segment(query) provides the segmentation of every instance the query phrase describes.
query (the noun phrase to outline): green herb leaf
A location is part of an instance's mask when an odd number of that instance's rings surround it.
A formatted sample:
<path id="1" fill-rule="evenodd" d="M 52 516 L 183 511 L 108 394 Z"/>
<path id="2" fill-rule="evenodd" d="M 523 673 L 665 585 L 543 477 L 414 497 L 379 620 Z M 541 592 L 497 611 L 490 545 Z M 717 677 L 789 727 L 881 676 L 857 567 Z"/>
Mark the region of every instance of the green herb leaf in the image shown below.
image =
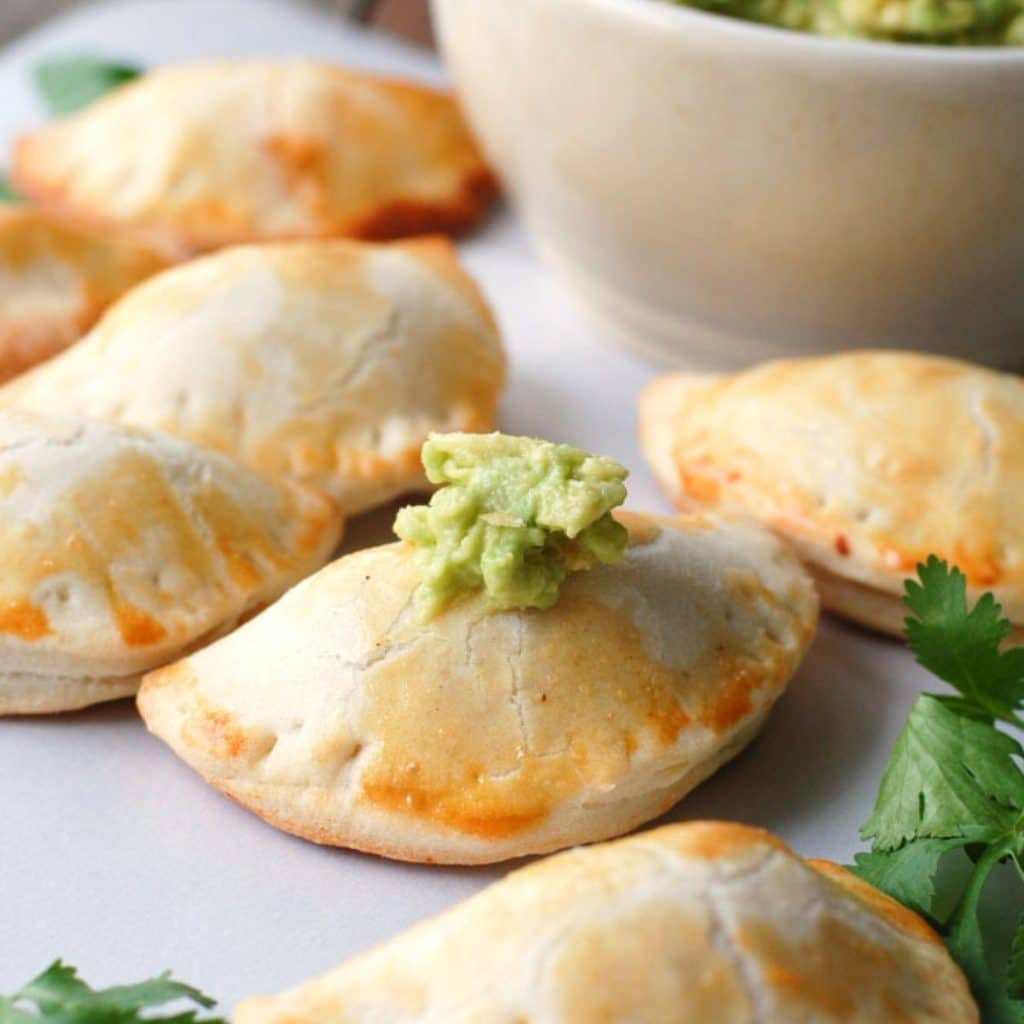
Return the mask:
<path id="1" fill-rule="evenodd" d="M 935 879 L 941 859 L 946 853 L 964 846 L 969 840 L 963 836 L 942 838 L 924 838 L 911 841 L 895 850 L 860 853 L 855 856 L 854 872 L 865 881 L 888 894 L 916 912 L 927 916 L 931 916 L 935 895 Z"/>
<path id="2" fill-rule="evenodd" d="M 136 66 L 89 57 L 72 57 L 47 60 L 36 67 L 35 75 L 37 86 L 51 113 L 60 116 L 75 112 L 89 105 L 109 92 L 138 77 L 143 71 Z"/>
<path id="3" fill-rule="evenodd" d="M 1023 754 L 1018 743 L 989 723 L 959 714 L 935 697 L 926 694 L 918 697 L 896 742 L 882 779 L 874 812 L 862 830 L 862 837 L 874 839 L 875 849 L 894 850 L 910 840 L 926 837 L 963 837 L 969 835 L 989 841 L 1012 829 L 1024 803 L 1024 776 L 1013 758 Z"/>
<path id="4" fill-rule="evenodd" d="M 913 705 L 884 772 L 873 813 L 861 833 L 874 842 L 870 853 L 857 855 L 855 870 L 866 880 L 932 920 L 967 977 L 986 1024 L 1024 1024 L 1024 1000 L 1010 998 L 1024 990 L 1024 916 L 1005 960 L 1007 971 L 993 970 L 996 961 L 981 914 L 981 895 L 994 866 L 1009 857 L 1024 881 L 1024 772 L 1018 762 L 1023 752 L 1018 742 L 997 728 L 998 721 L 1020 724 L 1018 713 L 1024 700 L 1024 648 L 1001 649 L 1011 630 L 992 594 L 986 594 L 968 609 L 964 574 L 933 556 L 917 567 L 919 582 L 907 582 L 905 601 L 913 614 L 905 623 L 909 643 L 919 663 L 959 691 L 956 695 L 921 695 Z M 951 912 L 940 920 L 936 913 L 936 879 L 943 857 L 957 848 L 965 848 L 975 864 Z"/>
<path id="5" fill-rule="evenodd" d="M 916 617 L 906 619 L 906 632 L 911 649 L 922 666 L 957 689 L 964 696 L 964 712 L 972 713 L 972 706 L 981 714 L 1020 725 L 1021 721 L 1015 713 L 1024 698 L 1024 647 L 1001 652 L 1000 647 L 1012 628 L 991 594 L 984 594 L 969 612 L 967 606 L 965 577 L 959 570 L 932 556 L 918 571 L 920 582 L 907 581 L 904 601 Z"/>
<path id="6" fill-rule="evenodd" d="M 78 977 L 76 969 L 58 960 L 12 996 L 0 998 L 0 1024 L 140 1024 L 157 1021 L 161 1024 L 198 1024 L 197 1010 L 189 1009 L 161 1016 L 141 1011 L 186 1002 L 207 1009 L 215 1005 L 214 1001 L 197 989 L 172 979 L 169 972 L 136 984 L 94 990 Z M 202 1018 L 202 1024 L 224 1024 L 219 1018 Z"/>
<path id="7" fill-rule="evenodd" d="M 1018 996 L 1024 993 L 1024 915 L 1022 915 L 1013 938 L 1007 968 L 1006 988 L 1010 996 Z"/>
<path id="8" fill-rule="evenodd" d="M 987 1024 L 1024 1024 L 1024 1001 L 1001 998 L 989 1004 L 988 1016 L 984 1018 Z"/>
<path id="9" fill-rule="evenodd" d="M 946 929 L 946 942 L 951 953 L 970 981 L 975 995 L 989 1018 L 994 1007 L 1005 1002 L 1004 986 L 997 984 L 991 972 L 978 912 L 982 890 L 992 869 L 1012 846 L 1009 839 L 990 845 L 977 860 L 965 887 L 963 896 Z"/>
<path id="10" fill-rule="evenodd" d="M 978 1005 L 981 1019 L 986 1024 L 1024 1024 L 1024 1000 L 1012 999 L 1007 996 L 999 979 L 985 966 L 976 971 L 971 969 L 971 964 L 960 959 L 964 954 L 947 940 L 951 953 L 968 978 L 972 993 Z"/>
<path id="11" fill-rule="evenodd" d="M 10 203 L 19 202 L 21 197 L 16 192 L 14 188 L 6 174 L 0 171 L 0 203 Z"/>

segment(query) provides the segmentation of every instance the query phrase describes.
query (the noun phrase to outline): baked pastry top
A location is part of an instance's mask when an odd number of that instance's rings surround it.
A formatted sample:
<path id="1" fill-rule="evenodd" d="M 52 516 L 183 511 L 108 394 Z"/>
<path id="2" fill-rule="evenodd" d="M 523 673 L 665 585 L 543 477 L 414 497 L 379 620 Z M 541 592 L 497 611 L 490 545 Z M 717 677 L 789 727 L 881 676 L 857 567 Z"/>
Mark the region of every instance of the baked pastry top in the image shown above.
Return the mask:
<path id="1" fill-rule="evenodd" d="M 793 555 L 755 524 L 721 524 L 698 518 L 674 522 L 620 512 L 632 536 L 623 562 L 569 575 L 553 608 L 492 612 L 482 591 L 460 599 L 424 622 L 416 609 L 417 572 L 412 544 L 393 544 L 348 555 L 305 581 L 239 631 L 185 659 L 147 676 L 138 703 L 147 725 L 208 781 L 273 824 L 318 842 L 347 846 L 400 859 L 457 863 L 490 862 L 621 834 L 665 811 L 750 741 L 793 673 L 813 635 L 817 610 L 814 589 Z"/>
<path id="2" fill-rule="evenodd" d="M 0 389 L 0 405 L 45 411 L 56 408 L 90 417 L 157 429 L 226 453 L 264 474 L 291 477 L 326 491 L 350 514 L 427 484 L 418 454 L 430 431 L 481 431 L 493 427 L 506 364 L 494 318 L 471 279 L 462 271 L 447 239 L 427 239 L 391 245 L 346 242 L 281 243 L 230 249 L 176 267 L 141 286 L 110 310 L 89 336 L 64 355 Z"/>
<path id="3" fill-rule="evenodd" d="M 85 219 L 134 226 L 183 251 L 207 250 L 238 242 L 307 237 L 356 237 L 382 239 L 435 231 L 458 231 L 479 220 L 497 186 L 451 97 L 432 89 L 315 61 L 268 62 L 226 61 L 180 65 L 154 70 L 74 115 L 47 124 L 16 142 L 11 173 L 17 189 L 40 204 L 56 207 Z"/>
<path id="4" fill-rule="evenodd" d="M 466 902 L 322 976 L 280 995 L 243 1001 L 233 1018 L 237 1024 L 421 1024 L 432 1022 L 554 1021 L 587 1024 L 627 1021 L 637 1024 L 864 1024 L 976 1024 L 979 1018 L 962 974 L 939 939 L 920 918 L 835 865 L 801 860 L 781 842 L 761 830 L 734 824 L 699 822 L 666 827 L 620 841 L 567 852 L 515 872 Z"/>
<path id="5" fill-rule="evenodd" d="M 62 711 L 135 692 L 142 672 L 167 662 L 234 625 L 240 617 L 267 602 L 324 561 L 338 539 L 341 518 L 328 498 L 297 485 L 265 479 L 217 455 L 163 436 L 78 419 L 0 411 L 0 550 L 5 571 L 0 576 L 0 714 Z"/>
<path id="6" fill-rule="evenodd" d="M 1015 624 L 1024 623 L 1024 521 L 1018 511 L 1024 491 L 1024 382 L 1019 377 L 940 357 L 898 352 L 864 351 L 820 358 L 775 362 L 729 376 L 673 374 L 654 382 L 640 399 L 641 442 L 659 480 L 681 508 L 710 507 L 752 515 L 791 541 L 822 582 L 824 604 L 869 623 L 899 633 L 904 612 L 896 599 L 916 564 L 932 553 L 960 567 L 973 594 L 991 589 Z"/>
<path id="7" fill-rule="evenodd" d="M 7 379 L 65 349 L 87 331 L 111 303 L 136 284 L 164 267 L 168 262 L 153 249 L 142 243 L 66 222 L 31 207 L 0 204 L 0 382 Z"/>

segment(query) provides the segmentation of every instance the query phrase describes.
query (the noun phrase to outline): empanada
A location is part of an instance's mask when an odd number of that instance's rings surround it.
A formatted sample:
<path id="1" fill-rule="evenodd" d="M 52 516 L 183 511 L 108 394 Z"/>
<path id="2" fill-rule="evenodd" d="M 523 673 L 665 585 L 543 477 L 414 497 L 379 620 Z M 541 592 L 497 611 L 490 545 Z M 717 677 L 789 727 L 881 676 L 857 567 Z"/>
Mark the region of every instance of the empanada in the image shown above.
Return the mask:
<path id="1" fill-rule="evenodd" d="M 973 594 L 991 589 L 1016 627 L 1024 624 L 1024 525 L 1018 500 L 1024 493 L 1024 382 L 1018 377 L 943 358 L 900 352 L 863 351 L 822 358 L 776 362 L 730 376 L 674 374 L 654 382 L 640 401 L 642 445 L 659 479 L 683 511 L 705 506 L 752 515 L 792 542 L 818 578 L 824 606 L 867 625 L 899 635 L 906 612 L 899 599 L 905 578 L 931 553 L 961 567 Z"/>
<path id="2" fill-rule="evenodd" d="M 914 1024 L 977 1024 L 979 1016 L 963 976 L 934 932 L 919 917 L 836 865 L 803 860 L 767 832 L 736 824 L 701 822 L 670 826 L 616 842 L 568 852 L 518 870 L 466 902 L 322 976 L 277 996 L 242 1001 L 234 1016 L 235 1024 L 486 1024 L 521 1022 L 553 1024 Z"/>
<path id="3" fill-rule="evenodd" d="M 147 676 L 138 700 L 148 727 L 216 787 L 278 827 L 316 841 L 425 862 L 479 863 L 542 852 L 623 833 L 665 811 L 750 742 L 793 673 L 813 634 L 817 596 L 798 562 L 774 537 L 754 524 L 723 525 L 701 519 L 675 522 L 622 513 L 632 537 L 623 562 L 569 575 L 553 608 L 493 612 L 481 591 L 457 601 L 424 622 L 413 601 L 418 582 L 413 545 L 403 542 L 357 552 L 328 566 L 235 633 L 178 663 Z"/>
<path id="4" fill-rule="evenodd" d="M 450 95 L 420 86 L 308 60 L 283 63 L 226 62 L 183 65 L 153 71 L 74 115 L 50 123 L 17 141 L 11 173 L 17 190 L 39 202 L 90 220 L 134 226 L 184 251 L 208 250 L 236 242 L 338 236 L 384 239 L 435 231 L 459 231 L 482 216 L 496 184 Z"/>
<path id="5" fill-rule="evenodd" d="M 492 428 L 506 365 L 494 320 L 471 280 L 462 272 L 446 239 L 432 239 L 393 245 L 340 242 L 287 243 L 230 249 L 167 271 L 126 297 L 72 350 L 0 391 L 0 405 L 43 410 L 58 408 L 83 415 L 157 429 L 227 453 L 263 473 L 296 478 L 332 494 L 348 515 L 426 484 L 418 453 L 430 430 L 484 430 Z"/>
<path id="6" fill-rule="evenodd" d="M 0 382 L 60 352 L 92 327 L 106 307 L 135 284 L 164 267 L 167 261 L 153 250 L 137 242 L 111 237 L 110 233 L 72 225 L 30 207 L 0 204 Z"/>
<path id="7" fill-rule="evenodd" d="M 223 457 L 163 436 L 69 417 L 48 417 L 10 411 L 0 413 L 0 553 L 0 714 L 53 712 L 72 709 L 134 693 L 143 672 L 172 660 L 223 631 L 325 561 L 340 534 L 340 517 L 329 499 L 303 487 L 262 478 Z"/>

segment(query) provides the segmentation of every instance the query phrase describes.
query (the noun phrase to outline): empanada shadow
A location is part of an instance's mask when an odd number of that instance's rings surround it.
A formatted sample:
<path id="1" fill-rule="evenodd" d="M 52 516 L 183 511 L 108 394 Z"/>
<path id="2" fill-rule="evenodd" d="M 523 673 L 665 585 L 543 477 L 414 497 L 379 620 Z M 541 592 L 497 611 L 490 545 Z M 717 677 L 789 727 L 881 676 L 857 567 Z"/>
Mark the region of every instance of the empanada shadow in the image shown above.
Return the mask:
<path id="1" fill-rule="evenodd" d="M 51 712 L 41 712 L 37 714 L 24 714 L 8 718 L 0 716 L 0 735 L 5 727 L 22 732 L 36 728 L 59 726 L 77 729 L 96 727 L 114 726 L 121 728 L 133 722 L 142 724 L 135 705 L 134 695 L 127 695 L 113 700 L 65 711 L 58 715 Z"/>
<path id="2" fill-rule="evenodd" d="M 356 516 L 346 522 L 346 530 L 341 543 L 334 554 L 336 558 L 362 549 L 392 542 L 395 538 L 393 526 L 398 510 L 404 505 L 414 503 L 422 499 L 415 494 L 410 494 L 382 506 Z"/>
<path id="3" fill-rule="evenodd" d="M 850 787 L 850 780 L 864 777 L 863 766 L 891 742 L 880 718 L 881 709 L 889 708 L 893 719 L 902 719 L 913 695 L 909 690 L 902 695 L 896 692 L 901 683 L 878 676 L 878 648 L 891 648 L 891 641 L 824 617 L 817 637 L 806 658 L 760 734 L 748 749 L 662 818 L 659 823 L 703 819 L 736 820 L 784 833 L 822 813 Z M 861 815 L 866 820 L 872 807 L 868 796 Z M 848 838 L 852 847 L 857 839 L 854 829 Z"/>

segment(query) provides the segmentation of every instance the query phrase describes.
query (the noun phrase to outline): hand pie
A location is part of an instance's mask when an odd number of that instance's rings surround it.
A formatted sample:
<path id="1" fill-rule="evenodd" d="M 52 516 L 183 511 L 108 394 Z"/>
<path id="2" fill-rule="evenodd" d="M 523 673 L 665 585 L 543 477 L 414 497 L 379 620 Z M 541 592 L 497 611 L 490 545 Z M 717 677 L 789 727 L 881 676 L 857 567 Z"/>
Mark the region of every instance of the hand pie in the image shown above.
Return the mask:
<path id="1" fill-rule="evenodd" d="M 127 240 L 115 240 L 106 233 L 68 224 L 29 207 L 0 204 L 0 382 L 50 357 L 75 341 L 91 327 L 106 307 L 132 286 L 162 268 L 167 262 L 147 247 Z"/>
<path id="2" fill-rule="evenodd" d="M 730 376 L 675 374 L 656 381 L 641 398 L 641 441 L 659 479 L 683 511 L 702 505 L 752 515 L 792 542 L 818 578 L 824 606 L 867 625 L 899 635 L 905 613 L 899 599 L 905 578 L 931 553 L 961 567 L 974 594 L 992 589 L 1014 625 L 1024 625 L 1024 522 L 1019 511 L 1024 492 L 1024 382 L 1019 378 L 948 359 L 909 353 L 865 351 L 823 358 L 776 362 Z"/>
<path id="3" fill-rule="evenodd" d="M 165 437 L 71 418 L 4 412 L 0 414 L 0 547 L 4 569 L 0 577 L 0 714 L 64 711 L 131 694 L 145 671 L 165 663 L 219 634 L 322 563 L 338 539 L 340 519 L 328 498 L 298 486 L 266 480 L 222 457 Z"/>
<path id="4" fill-rule="evenodd" d="M 419 460 L 420 447 L 430 431 L 491 429 L 506 367 L 494 320 L 472 281 L 460 270 L 447 240 L 426 240 L 388 246 L 346 242 L 295 243 L 235 248 L 172 269 L 138 289 L 116 306 L 85 340 L 61 357 L 0 391 L 0 404 L 44 411 L 58 407 L 78 414 L 162 430 L 197 444 L 218 449 L 266 474 L 293 477 L 328 492 L 350 514 L 427 484 Z"/>
<path id="5" fill-rule="evenodd" d="M 420 86 L 310 61 L 284 63 L 227 62 L 184 65 L 153 71 L 73 116 L 49 123 L 16 143 L 11 173 L 18 191 L 36 201 L 93 221 L 131 225 L 185 251 L 208 250 L 237 242 L 339 236 L 381 239 L 438 231 L 459 231 L 479 220 L 496 188 L 494 181 L 451 96 Z"/>
<path id="6" fill-rule="evenodd" d="M 244 1000 L 234 1014 L 234 1024 L 399 1024 L 511 1022 L 670 1024 L 881 1024 L 977 1024 L 979 1018 L 964 978 L 939 939 L 920 918 L 843 869 L 824 862 L 804 861 L 767 832 L 737 824 L 701 822 L 669 826 L 620 841 L 568 852 L 514 872 L 466 902 L 322 976 L 278 996 Z"/>
<path id="7" fill-rule="evenodd" d="M 816 600 L 810 581 L 784 546 L 754 524 L 727 526 L 696 519 L 673 523 L 625 513 L 632 540 L 623 562 L 571 574 L 553 608 L 489 613 L 483 592 L 458 600 L 424 624 L 413 603 L 418 581 L 413 545 L 404 542 L 358 552 L 331 564 L 233 635 L 146 678 L 138 702 L 147 725 L 208 781 L 276 826 L 313 840 L 408 860 L 453 863 L 491 862 L 617 835 L 662 813 L 749 743 L 790 678 L 815 630 Z"/>

